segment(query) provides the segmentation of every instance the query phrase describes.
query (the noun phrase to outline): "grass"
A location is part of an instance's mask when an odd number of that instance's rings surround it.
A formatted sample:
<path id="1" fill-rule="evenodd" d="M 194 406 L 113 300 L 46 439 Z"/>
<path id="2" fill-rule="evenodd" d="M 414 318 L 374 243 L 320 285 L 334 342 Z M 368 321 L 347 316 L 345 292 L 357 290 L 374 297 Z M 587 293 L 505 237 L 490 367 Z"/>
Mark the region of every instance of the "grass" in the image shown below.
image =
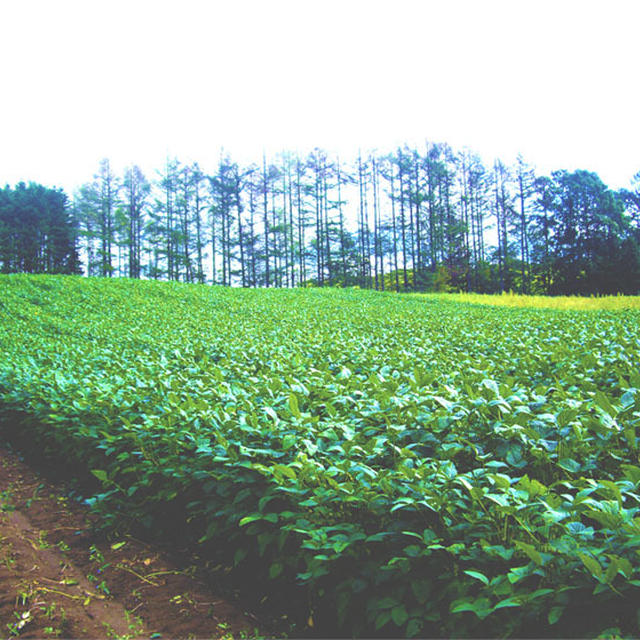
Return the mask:
<path id="1" fill-rule="evenodd" d="M 627 296 L 623 295 L 611 296 L 552 296 L 516 294 L 512 292 L 506 292 L 501 294 L 460 293 L 436 294 L 408 294 L 412 295 L 421 295 L 433 299 L 446 299 L 457 302 L 489 306 L 541 309 L 599 311 L 634 310 L 640 309 L 640 296 Z"/>

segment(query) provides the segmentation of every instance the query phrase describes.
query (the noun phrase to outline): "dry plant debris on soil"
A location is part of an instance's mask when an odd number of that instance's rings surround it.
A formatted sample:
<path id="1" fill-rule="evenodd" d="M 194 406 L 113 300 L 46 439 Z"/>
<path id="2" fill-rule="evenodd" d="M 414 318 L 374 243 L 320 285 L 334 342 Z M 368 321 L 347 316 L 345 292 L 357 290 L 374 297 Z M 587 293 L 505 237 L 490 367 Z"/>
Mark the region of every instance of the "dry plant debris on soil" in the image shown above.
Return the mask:
<path id="1" fill-rule="evenodd" d="M 257 622 L 233 603 L 214 593 L 185 570 L 176 565 L 161 551 L 129 536 L 119 540 L 108 540 L 93 533 L 91 517 L 82 505 L 66 497 L 62 488 L 41 477 L 9 450 L 0 448 L 0 637 L 42 638 L 46 637 L 85 638 L 105 637 L 122 638 L 214 638 L 255 636 Z"/>

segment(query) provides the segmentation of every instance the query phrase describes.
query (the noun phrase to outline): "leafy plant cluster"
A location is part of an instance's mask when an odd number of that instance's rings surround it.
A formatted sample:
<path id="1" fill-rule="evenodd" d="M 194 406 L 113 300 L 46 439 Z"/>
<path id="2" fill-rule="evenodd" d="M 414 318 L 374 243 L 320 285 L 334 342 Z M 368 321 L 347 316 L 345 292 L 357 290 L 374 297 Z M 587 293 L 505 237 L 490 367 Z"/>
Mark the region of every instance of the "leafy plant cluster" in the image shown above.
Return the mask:
<path id="1" fill-rule="evenodd" d="M 298 584 L 307 599 L 300 617 L 318 630 L 337 629 L 341 634 L 400 636 L 587 636 L 608 630 L 637 635 L 640 538 L 638 432 L 640 424 L 640 343 L 638 310 L 586 312 L 477 306 L 438 297 L 420 298 L 357 290 L 237 290 L 175 283 L 17 275 L 0 277 L 0 411 L 41 447 L 80 475 L 91 473 L 97 490 L 88 500 L 110 526 L 143 523 L 148 529 L 182 544 L 199 544 L 202 556 L 233 564 L 256 579 L 268 576 L 273 592 Z"/>

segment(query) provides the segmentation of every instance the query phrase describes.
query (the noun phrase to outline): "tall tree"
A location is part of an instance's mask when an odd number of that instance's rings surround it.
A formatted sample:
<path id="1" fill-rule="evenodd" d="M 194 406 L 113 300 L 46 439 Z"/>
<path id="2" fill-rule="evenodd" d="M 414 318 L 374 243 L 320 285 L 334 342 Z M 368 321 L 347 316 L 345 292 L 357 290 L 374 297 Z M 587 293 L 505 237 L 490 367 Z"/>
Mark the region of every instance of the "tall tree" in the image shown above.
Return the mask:
<path id="1" fill-rule="evenodd" d="M 519 206 L 519 216 L 517 225 L 519 238 L 520 250 L 520 292 L 525 294 L 529 292 L 530 287 L 529 280 L 529 219 L 528 202 L 533 192 L 533 187 L 535 180 L 535 175 L 533 169 L 527 165 L 521 155 L 518 155 L 516 165 L 517 194 Z"/>
<path id="2" fill-rule="evenodd" d="M 118 203 L 118 196 L 119 186 L 118 181 L 111 169 L 109 158 L 101 160 L 96 178 L 99 192 L 99 207 L 100 213 L 99 220 L 100 252 L 101 276 L 112 276 L 114 269 L 113 265 L 114 221 L 114 213 Z"/>
<path id="3" fill-rule="evenodd" d="M 124 199 L 124 210 L 127 226 L 126 239 L 128 258 L 128 276 L 132 278 L 140 278 L 142 274 L 142 235 L 146 201 L 150 192 L 151 186 L 138 166 L 134 165 L 126 170 L 123 181 Z"/>

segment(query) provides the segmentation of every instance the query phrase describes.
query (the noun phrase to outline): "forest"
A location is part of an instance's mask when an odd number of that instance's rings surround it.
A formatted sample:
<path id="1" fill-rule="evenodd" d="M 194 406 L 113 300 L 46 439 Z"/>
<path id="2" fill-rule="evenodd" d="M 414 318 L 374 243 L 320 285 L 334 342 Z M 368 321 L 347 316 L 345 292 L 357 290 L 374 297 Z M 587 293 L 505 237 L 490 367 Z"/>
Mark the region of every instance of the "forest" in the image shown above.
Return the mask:
<path id="1" fill-rule="evenodd" d="M 77 225 L 65 194 L 62 190 L 49 188 L 33 183 L 20 183 L 13 189 L 8 186 L 0 190 L 0 270 L 4 273 L 82 273 L 78 248 L 79 235 Z"/>
<path id="2" fill-rule="evenodd" d="M 304 156 L 288 152 L 244 166 L 222 153 L 215 174 L 206 174 L 198 164 L 171 159 L 151 177 L 134 164 L 118 176 L 107 159 L 102 160 L 93 179 L 78 189 L 71 202 L 63 202 L 66 214 L 51 223 L 49 209 L 20 204 L 26 192 L 49 192 L 38 185 L 5 188 L 0 201 L 0 269 L 4 272 L 78 272 L 77 258 L 54 261 L 47 228 L 74 235 L 75 245 L 68 255 L 82 255 L 85 275 L 159 279 L 248 287 L 355 286 L 380 290 L 514 292 L 529 294 L 637 294 L 640 290 L 640 172 L 627 190 L 612 191 L 594 172 L 560 170 L 541 176 L 519 156 L 511 167 L 498 160 L 488 167 L 471 150 L 456 151 L 446 144 L 432 143 L 420 150 L 406 146 L 386 155 L 370 152 L 346 163 L 318 148 Z"/>

